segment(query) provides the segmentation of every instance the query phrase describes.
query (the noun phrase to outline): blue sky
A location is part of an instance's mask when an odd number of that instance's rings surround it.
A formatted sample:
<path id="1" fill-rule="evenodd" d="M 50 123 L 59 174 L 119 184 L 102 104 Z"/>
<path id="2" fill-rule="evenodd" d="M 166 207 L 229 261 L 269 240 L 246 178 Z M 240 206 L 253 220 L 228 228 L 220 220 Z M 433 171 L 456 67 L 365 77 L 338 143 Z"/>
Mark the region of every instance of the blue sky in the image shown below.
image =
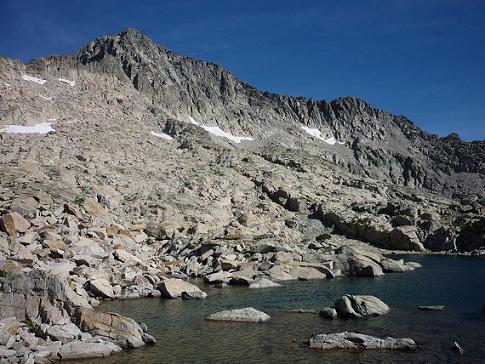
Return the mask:
<path id="1" fill-rule="evenodd" d="M 220 64 L 235 73 L 237 77 L 261 90 L 328 100 L 341 96 L 356 96 L 393 113 L 406 115 L 420 127 L 443 136 L 456 131 L 464 140 L 485 139 L 485 0 L 415 0 L 289 1 L 285 0 L 233 1 L 192 0 L 176 1 L 140 1 L 141 5 L 131 0 L 97 1 L 0 0 L 0 55 L 28 61 L 32 58 L 54 54 L 71 54 L 97 36 L 118 32 L 128 27 L 135 27 L 148 35 L 158 43 L 180 54 Z"/>

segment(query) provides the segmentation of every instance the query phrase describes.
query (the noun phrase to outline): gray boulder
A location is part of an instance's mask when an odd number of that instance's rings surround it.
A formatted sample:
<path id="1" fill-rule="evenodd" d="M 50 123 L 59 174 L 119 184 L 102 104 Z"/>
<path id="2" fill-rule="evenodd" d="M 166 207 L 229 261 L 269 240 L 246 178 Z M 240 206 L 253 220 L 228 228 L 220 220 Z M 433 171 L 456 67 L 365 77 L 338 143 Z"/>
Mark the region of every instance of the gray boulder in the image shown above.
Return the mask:
<path id="1" fill-rule="evenodd" d="M 316 335 L 310 338 L 309 345 L 311 349 L 326 350 L 344 349 L 351 350 L 385 350 L 415 350 L 417 347 L 415 342 L 409 338 L 394 338 L 388 337 L 384 339 L 380 338 L 353 332 L 341 332 L 343 333 L 322 334 Z"/>
<path id="2" fill-rule="evenodd" d="M 329 307 L 325 307 L 320 310 L 319 315 L 321 317 L 329 319 L 333 319 L 337 318 L 338 314 L 335 308 Z"/>
<path id="3" fill-rule="evenodd" d="M 271 317 L 265 313 L 257 310 L 251 307 L 246 308 L 227 310 L 215 313 L 207 317 L 207 320 L 216 321 L 246 322 L 261 323 L 269 320 Z"/>
<path id="4" fill-rule="evenodd" d="M 108 341 L 97 341 L 93 340 L 85 341 L 80 341 L 76 340 L 61 346 L 57 354 L 61 361 L 62 360 L 87 359 L 90 358 L 103 358 L 122 351 L 122 348 Z"/>
<path id="5" fill-rule="evenodd" d="M 346 317 L 352 317 L 375 316 L 383 315 L 388 313 L 390 309 L 388 305 L 376 297 L 368 295 L 355 295 L 346 294 L 340 298 L 334 303 L 334 307 L 336 310 L 339 316 Z"/>

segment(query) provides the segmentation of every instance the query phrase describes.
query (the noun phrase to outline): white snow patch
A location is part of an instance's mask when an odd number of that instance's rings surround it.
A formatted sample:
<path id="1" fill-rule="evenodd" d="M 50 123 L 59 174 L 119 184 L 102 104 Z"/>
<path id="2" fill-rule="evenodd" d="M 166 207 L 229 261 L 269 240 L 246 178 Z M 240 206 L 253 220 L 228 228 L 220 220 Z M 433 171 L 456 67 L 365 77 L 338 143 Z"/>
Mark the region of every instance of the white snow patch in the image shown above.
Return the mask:
<path id="1" fill-rule="evenodd" d="M 22 77 L 23 80 L 37 83 L 42 85 L 47 81 L 39 78 L 38 78 L 25 74 Z"/>
<path id="2" fill-rule="evenodd" d="M 52 97 L 48 97 L 41 95 L 39 95 L 39 97 L 47 101 L 51 101 L 52 99 Z"/>
<path id="3" fill-rule="evenodd" d="M 43 122 L 32 126 L 6 125 L 4 128 L 0 129 L 0 133 L 1 132 L 12 134 L 46 134 L 50 132 L 55 132 L 55 129 L 51 127 L 51 123 L 47 122 Z"/>
<path id="4" fill-rule="evenodd" d="M 243 137 L 235 136 L 231 134 L 224 131 L 218 127 L 216 126 L 212 127 L 200 125 L 203 129 L 212 134 L 221 137 L 226 138 L 235 142 L 235 143 L 239 143 L 244 140 L 251 141 L 254 139 L 250 137 Z"/>
<path id="5" fill-rule="evenodd" d="M 341 144 L 345 144 L 345 142 L 337 141 L 333 136 L 326 138 L 322 135 L 320 130 L 315 128 L 310 128 L 306 126 L 302 126 L 301 129 L 305 131 L 305 132 L 318 139 L 321 140 L 330 145 L 335 145 L 336 143 Z"/>
<path id="6" fill-rule="evenodd" d="M 58 81 L 65 83 L 71 86 L 71 87 L 75 86 L 76 82 L 75 84 L 75 81 L 71 81 L 66 79 L 60 78 L 58 78 Z"/>
<path id="7" fill-rule="evenodd" d="M 189 115 L 188 117 L 190 122 L 191 123 L 195 125 L 199 126 L 199 124 L 193 117 Z"/>
<path id="8" fill-rule="evenodd" d="M 238 144 L 245 140 L 250 141 L 254 140 L 253 138 L 249 137 L 247 137 L 235 136 L 231 134 L 226 132 L 219 127 L 217 126 L 208 126 L 202 125 L 196 121 L 193 117 L 189 115 L 188 118 L 189 118 L 189 122 L 195 125 L 199 126 L 208 132 L 216 136 L 226 138 Z"/>
<path id="9" fill-rule="evenodd" d="M 170 135 L 163 133 L 157 133 L 153 131 L 151 131 L 151 135 L 153 135 L 153 136 L 167 140 L 173 140 L 173 136 L 172 138 Z"/>

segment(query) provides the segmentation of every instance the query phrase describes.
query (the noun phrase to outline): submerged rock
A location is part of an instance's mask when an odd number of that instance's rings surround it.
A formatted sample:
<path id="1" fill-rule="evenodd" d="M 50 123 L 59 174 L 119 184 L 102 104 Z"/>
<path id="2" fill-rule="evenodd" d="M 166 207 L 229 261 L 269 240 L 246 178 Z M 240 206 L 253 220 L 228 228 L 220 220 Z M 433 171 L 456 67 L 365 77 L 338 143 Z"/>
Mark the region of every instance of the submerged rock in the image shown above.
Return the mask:
<path id="1" fill-rule="evenodd" d="M 207 320 L 216 321 L 221 321 L 244 322 L 248 322 L 261 323 L 269 320 L 271 317 L 265 313 L 257 310 L 251 307 L 237 309 L 221 311 L 213 314 L 207 317 Z"/>
<path id="2" fill-rule="evenodd" d="M 423 311 L 444 311 L 446 310 L 446 306 L 440 305 L 421 305 L 416 307 L 418 308 L 416 309 Z"/>
<path id="3" fill-rule="evenodd" d="M 459 354 L 463 354 L 464 353 L 464 349 L 455 341 L 454 341 L 451 346 L 451 350 L 457 351 Z"/>
<path id="4" fill-rule="evenodd" d="M 409 338 L 396 338 L 388 337 L 383 339 L 363 334 L 351 332 L 341 332 L 343 333 L 322 334 L 316 335 L 310 338 L 309 345 L 311 349 L 327 350 L 342 349 L 373 350 L 381 350 L 385 349 L 394 350 L 415 350 L 417 347 L 415 342 Z"/>
<path id="5" fill-rule="evenodd" d="M 334 304 L 334 308 L 335 308 L 339 316 L 346 317 L 377 316 L 387 314 L 390 310 L 389 306 L 382 301 L 376 297 L 368 295 L 353 295 L 347 294 L 338 299 Z"/>

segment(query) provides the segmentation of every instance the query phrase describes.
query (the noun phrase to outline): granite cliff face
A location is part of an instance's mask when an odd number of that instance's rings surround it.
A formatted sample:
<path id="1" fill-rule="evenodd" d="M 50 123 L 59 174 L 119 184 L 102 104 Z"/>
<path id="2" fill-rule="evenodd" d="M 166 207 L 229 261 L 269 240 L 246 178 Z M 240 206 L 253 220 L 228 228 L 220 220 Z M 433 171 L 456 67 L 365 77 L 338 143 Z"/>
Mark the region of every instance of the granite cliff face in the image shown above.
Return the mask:
<path id="1" fill-rule="evenodd" d="M 30 360 L 42 352 L 48 360 L 81 357 L 89 351 L 90 356 L 106 356 L 125 348 L 154 343 L 144 325 L 115 314 L 101 317 L 93 309 L 101 300 L 150 296 L 205 298 L 205 293 L 179 278 L 202 275 L 210 284 L 243 284 L 253 288 L 277 286 L 273 281 L 293 279 L 329 279 L 339 275 L 370 276 L 413 270 L 419 265 L 383 257 L 388 250 L 483 254 L 485 246 L 485 142 L 463 142 L 454 134 L 443 139 L 418 129 L 408 119 L 379 110 L 362 100 L 348 97 L 326 102 L 260 92 L 217 65 L 179 56 L 157 45 L 135 29 L 98 38 L 72 56 L 40 58 L 28 64 L 0 57 L 0 308 L 0 331 L 16 332 L 5 338 L 9 344 L 1 359 L 17 355 L 10 347 L 24 347 L 22 356 Z M 19 286 L 31 276 L 40 277 L 33 293 Z M 8 312 L 29 325 L 2 317 Z M 115 323 L 130 329 L 118 335 Z M 38 310 L 30 310 L 33 301 Z"/>

